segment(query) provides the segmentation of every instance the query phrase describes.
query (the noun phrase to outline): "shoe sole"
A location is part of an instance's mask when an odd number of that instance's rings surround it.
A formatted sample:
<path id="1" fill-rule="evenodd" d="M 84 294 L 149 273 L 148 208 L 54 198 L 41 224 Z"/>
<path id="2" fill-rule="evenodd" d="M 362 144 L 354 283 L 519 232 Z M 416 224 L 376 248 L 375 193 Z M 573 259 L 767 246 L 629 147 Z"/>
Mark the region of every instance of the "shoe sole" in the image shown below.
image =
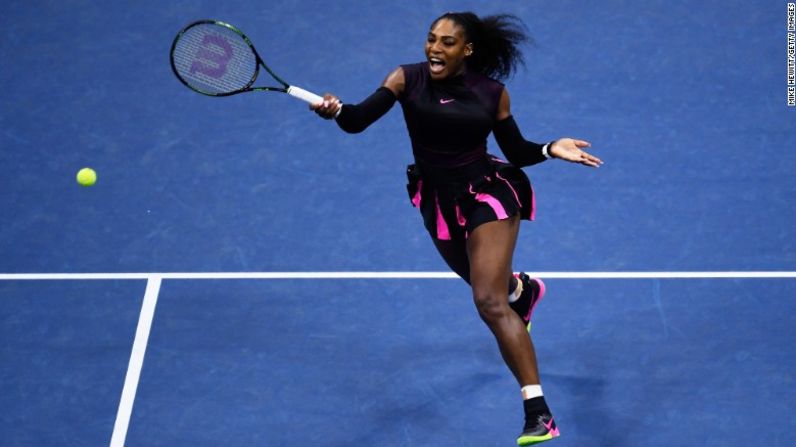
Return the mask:
<path id="1" fill-rule="evenodd" d="M 522 436 L 517 439 L 517 446 L 528 446 L 533 445 L 547 441 L 557 438 L 560 434 L 553 434 L 549 433 L 542 436 Z"/>

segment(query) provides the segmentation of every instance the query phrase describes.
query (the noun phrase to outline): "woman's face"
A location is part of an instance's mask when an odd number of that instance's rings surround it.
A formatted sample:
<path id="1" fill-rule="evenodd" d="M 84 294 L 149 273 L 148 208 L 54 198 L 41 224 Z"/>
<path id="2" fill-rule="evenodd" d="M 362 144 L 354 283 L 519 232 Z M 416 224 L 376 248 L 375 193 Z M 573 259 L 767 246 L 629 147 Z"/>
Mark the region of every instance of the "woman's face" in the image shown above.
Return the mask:
<path id="1" fill-rule="evenodd" d="M 432 79 L 438 80 L 457 75 L 464 71 L 465 58 L 472 53 L 472 45 L 466 42 L 463 28 L 450 19 L 442 18 L 432 25 L 425 44 L 425 52 L 429 65 Z"/>

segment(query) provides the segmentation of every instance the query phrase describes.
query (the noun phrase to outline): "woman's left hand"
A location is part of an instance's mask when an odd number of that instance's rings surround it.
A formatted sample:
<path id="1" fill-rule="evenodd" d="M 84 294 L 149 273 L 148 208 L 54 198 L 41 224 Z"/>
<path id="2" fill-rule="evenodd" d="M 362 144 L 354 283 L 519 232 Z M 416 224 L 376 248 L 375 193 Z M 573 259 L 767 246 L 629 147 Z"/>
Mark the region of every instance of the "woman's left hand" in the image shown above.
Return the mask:
<path id="1" fill-rule="evenodd" d="M 552 157 L 561 159 L 575 163 L 577 163 L 592 167 L 598 167 L 603 164 L 602 160 L 584 151 L 582 148 L 586 148 L 591 146 L 589 142 L 570 138 L 562 138 L 557 140 L 548 147 L 548 152 Z"/>

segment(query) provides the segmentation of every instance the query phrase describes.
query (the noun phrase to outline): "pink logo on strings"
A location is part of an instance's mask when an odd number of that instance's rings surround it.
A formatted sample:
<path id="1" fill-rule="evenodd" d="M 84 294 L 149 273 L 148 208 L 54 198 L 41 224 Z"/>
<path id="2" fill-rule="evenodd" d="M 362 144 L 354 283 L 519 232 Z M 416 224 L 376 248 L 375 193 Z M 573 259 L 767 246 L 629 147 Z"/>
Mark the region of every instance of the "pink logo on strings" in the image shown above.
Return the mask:
<path id="1" fill-rule="evenodd" d="M 227 72 L 227 64 L 233 55 L 233 51 L 232 47 L 226 39 L 221 36 L 213 34 L 208 34 L 203 37 L 202 43 L 202 47 L 197 51 L 195 59 L 191 66 L 190 71 L 192 74 L 198 72 L 214 78 L 220 78 Z"/>
<path id="2" fill-rule="evenodd" d="M 456 100 L 454 99 L 440 99 L 440 104 L 447 104 L 452 102 Z"/>

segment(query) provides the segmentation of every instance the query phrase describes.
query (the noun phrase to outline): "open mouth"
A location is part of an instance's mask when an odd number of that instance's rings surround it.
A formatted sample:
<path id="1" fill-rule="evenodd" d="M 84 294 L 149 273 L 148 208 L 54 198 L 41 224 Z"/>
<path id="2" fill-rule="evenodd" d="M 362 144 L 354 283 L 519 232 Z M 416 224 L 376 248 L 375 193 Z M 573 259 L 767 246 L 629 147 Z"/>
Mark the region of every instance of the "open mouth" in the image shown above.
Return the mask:
<path id="1" fill-rule="evenodd" d="M 445 63 L 442 59 L 434 57 L 431 57 L 427 60 L 429 60 L 430 71 L 435 74 L 441 73 L 444 69 L 446 64 Z"/>

